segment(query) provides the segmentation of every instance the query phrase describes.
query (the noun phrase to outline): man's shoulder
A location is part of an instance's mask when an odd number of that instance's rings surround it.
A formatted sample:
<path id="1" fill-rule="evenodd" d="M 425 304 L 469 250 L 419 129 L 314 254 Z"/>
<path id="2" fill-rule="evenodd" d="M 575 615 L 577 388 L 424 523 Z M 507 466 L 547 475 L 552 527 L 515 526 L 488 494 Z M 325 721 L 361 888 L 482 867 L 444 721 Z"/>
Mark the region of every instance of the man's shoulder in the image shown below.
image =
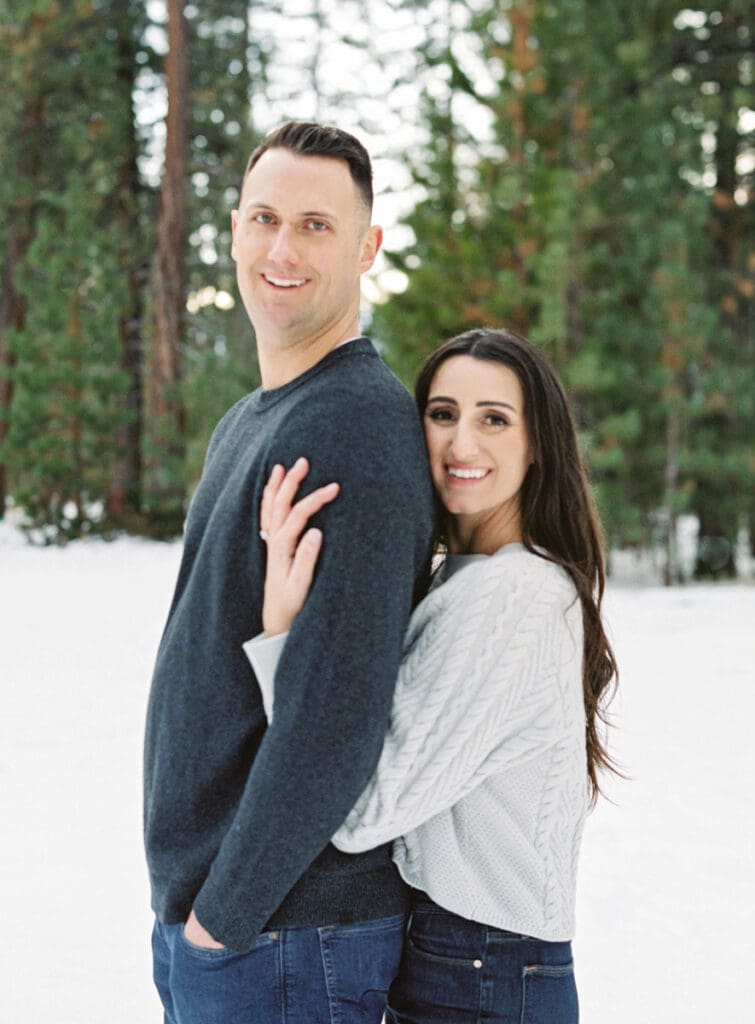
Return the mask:
<path id="1" fill-rule="evenodd" d="M 369 339 L 361 338 L 344 345 L 333 351 L 312 376 L 305 391 L 313 394 L 323 394 L 335 405 L 357 401 L 367 403 L 386 401 L 399 407 L 413 410 L 415 406 L 413 398 L 405 386 L 392 372 L 381 358 Z"/>
<path id="2" fill-rule="evenodd" d="M 337 479 L 344 489 L 349 481 L 360 492 L 362 503 L 374 501 L 381 507 L 386 501 L 394 503 L 399 495 L 408 501 L 410 495 L 431 514 L 432 500 L 424 438 L 415 402 L 406 390 L 376 359 L 361 372 L 350 368 L 356 360 L 345 359 L 335 371 L 315 375 L 305 388 L 300 388 L 278 417 L 270 448 L 271 460 L 288 466 L 300 456 L 306 456 L 310 463 L 309 483 L 314 486 Z"/>
<path id="3" fill-rule="evenodd" d="M 292 431 L 297 434 L 305 431 L 317 437 L 338 433 L 353 438 L 358 434 L 378 437 L 391 433 L 396 441 L 409 443 L 420 434 L 420 421 L 415 401 L 404 385 L 395 377 L 371 347 L 369 352 L 357 349 L 355 342 L 344 347 L 354 347 L 354 353 L 346 353 L 325 365 L 290 396 L 289 416 L 282 425 L 284 432 Z"/>
<path id="4" fill-rule="evenodd" d="M 214 428 L 208 446 L 208 456 L 219 446 L 229 434 L 233 436 L 234 428 L 249 415 L 255 411 L 257 396 L 259 389 L 244 395 L 225 412 Z"/>
<path id="5" fill-rule="evenodd" d="M 248 414 L 256 411 L 260 389 L 258 388 L 245 394 L 234 403 L 222 416 L 216 425 L 213 432 L 215 434 L 221 434 L 232 426 L 237 422 Z"/>

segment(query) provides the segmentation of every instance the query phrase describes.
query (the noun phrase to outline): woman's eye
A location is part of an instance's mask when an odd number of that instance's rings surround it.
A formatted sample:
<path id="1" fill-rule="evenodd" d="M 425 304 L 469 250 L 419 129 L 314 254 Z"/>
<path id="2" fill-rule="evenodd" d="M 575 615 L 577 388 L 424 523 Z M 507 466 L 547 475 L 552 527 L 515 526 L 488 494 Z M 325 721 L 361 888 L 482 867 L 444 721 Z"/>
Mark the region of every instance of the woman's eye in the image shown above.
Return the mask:
<path id="1" fill-rule="evenodd" d="M 486 425 L 496 427 L 509 425 L 507 420 L 503 415 L 491 413 L 486 415 L 484 421 Z"/>
<path id="2" fill-rule="evenodd" d="M 450 422 L 452 419 L 452 414 L 450 410 L 444 409 L 435 409 L 428 411 L 427 415 L 430 420 L 434 422 Z"/>

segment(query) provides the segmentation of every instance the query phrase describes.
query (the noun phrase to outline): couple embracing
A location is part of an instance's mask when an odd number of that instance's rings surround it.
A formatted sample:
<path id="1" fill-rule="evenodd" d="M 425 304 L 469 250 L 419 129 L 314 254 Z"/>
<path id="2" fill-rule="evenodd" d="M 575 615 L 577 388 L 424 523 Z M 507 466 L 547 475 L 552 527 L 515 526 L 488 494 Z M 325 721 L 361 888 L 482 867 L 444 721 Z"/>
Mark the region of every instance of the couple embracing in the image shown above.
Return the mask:
<path id="1" fill-rule="evenodd" d="M 527 341 L 506 330 L 475 329 L 445 342 L 425 361 L 412 399 L 358 329 L 359 282 L 378 254 L 382 231 L 372 223 L 372 175 L 369 156 L 356 138 L 336 128 L 291 121 L 272 133 L 250 157 L 231 227 L 239 290 L 256 335 L 262 386 L 236 404 L 217 425 L 187 518 L 182 563 L 156 663 L 148 711 L 145 753 L 145 839 L 152 890 L 154 975 L 167 1024 L 313 1024 L 473 1022 L 572 1024 L 579 1019 L 572 956 L 577 859 L 584 820 L 609 760 L 601 732 L 602 703 L 616 670 L 599 612 L 605 578 L 598 524 L 563 389 L 545 357 Z"/>

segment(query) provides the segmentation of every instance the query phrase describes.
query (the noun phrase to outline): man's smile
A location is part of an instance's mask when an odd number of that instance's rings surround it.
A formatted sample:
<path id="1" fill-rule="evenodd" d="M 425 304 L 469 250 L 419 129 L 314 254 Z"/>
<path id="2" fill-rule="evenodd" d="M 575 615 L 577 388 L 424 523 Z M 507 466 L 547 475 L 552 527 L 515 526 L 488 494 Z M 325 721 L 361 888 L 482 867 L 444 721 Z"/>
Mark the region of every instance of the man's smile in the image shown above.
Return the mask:
<path id="1" fill-rule="evenodd" d="M 267 283 L 277 288 L 290 289 L 300 287 L 306 283 L 306 279 L 298 278 L 283 278 L 262 273 L 262 277 Z"/>

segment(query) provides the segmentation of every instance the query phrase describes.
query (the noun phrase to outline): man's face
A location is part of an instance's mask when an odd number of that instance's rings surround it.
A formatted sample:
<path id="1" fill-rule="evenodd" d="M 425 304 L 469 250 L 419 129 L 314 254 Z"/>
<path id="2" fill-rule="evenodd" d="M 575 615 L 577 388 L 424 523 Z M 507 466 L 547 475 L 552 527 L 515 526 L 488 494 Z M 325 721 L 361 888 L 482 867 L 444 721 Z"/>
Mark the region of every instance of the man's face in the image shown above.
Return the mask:
<path id="1" fill-rule="evenodd" d="M 258 342 L 273 352 L 300 343 L 336 343 L 350 336 L 358 316 L 360 274 L 371 267 L 380 244 L 380 229 L 369 225 L 369 216 L 344 160 L 298 155 L 280 147 L 265 152 L 245 179 L 238 210 L 232 212 L 232 255 L 236 263 L 239 289 L 248 314 L 254 326 Z"/>

